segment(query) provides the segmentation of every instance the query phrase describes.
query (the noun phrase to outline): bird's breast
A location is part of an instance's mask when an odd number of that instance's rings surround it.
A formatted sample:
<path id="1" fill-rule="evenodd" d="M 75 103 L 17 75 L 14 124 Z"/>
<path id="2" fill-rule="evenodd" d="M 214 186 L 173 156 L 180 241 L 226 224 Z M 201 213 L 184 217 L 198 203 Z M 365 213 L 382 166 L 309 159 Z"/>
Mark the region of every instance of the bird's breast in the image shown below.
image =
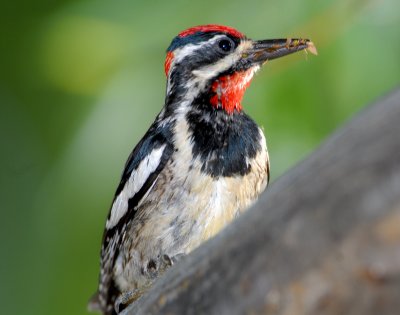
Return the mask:
<path id="1" fill-rule="evenodd" d="M 266 169 L 259 166 L 263 173 L 251 172 L 244 176 L 225 177 L 221 176 L 217 178 L 211 176 L 201 171 L 200 162 L 195 162 L 184 172 L 174 159 L 160 175 L 152 191 L 147 198 L 147 204 L 143 205 L 144 220 L 147 232 L 141 231 L 140 235 L 153 234 L 147 239 L 154 239 L 154 244 L 172 255 L 190 252 L 203 242 L 216 234 L 250 205 L 257 197 L 266 184 Z"/>
<path id="2" fill-rule="evenodd" d="M 265 138 L 261 130 L 257 127 L 253 141 L 258 142 L 252 147 L 257 148 L 255 153 L 246 155 L 247 149 L 242 150 L 241 155 L 227 157 L 223 160 L 225 155 L 230 153 L 229 146 L 235 145 L 228 142 L 223 155 L 218 155 L 222 150 L 210 151 L 207 158 L 200 154 L 195 154 L 195 145 L 192 131 L 187 120 L 177 121 L 175 126 L 176 130 L 174 142 L 175 150 L 170 161 L 159 177 L 153 190 L 156 202 L 154 211 L 159 213 L 159 221 L 153 223 L 159 226 L 162 231 L 157 231 L 157 235 L 162 235 L 164 247 L 176 251 L 189 252 L 217 233 L 249 206 L 266 186 L 268 179 L 268 168 L 269 164 Z M 223 171 L 230 170 L 228 163 L 242 163 L 247 171 L 233 173 Z M 209 171 L 212 166 L 221 172 L 216 176 Z M 239 134 L 230 139 L 242 141 Z"/>

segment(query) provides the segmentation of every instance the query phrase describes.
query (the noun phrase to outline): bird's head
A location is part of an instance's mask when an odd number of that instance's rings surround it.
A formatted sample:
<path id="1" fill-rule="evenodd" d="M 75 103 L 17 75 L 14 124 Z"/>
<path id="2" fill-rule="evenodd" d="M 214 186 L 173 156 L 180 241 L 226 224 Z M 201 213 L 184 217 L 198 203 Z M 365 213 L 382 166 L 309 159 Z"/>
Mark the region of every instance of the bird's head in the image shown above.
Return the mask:
<path id="1" fill-rule="evenodd" d="M 241 110 L 241 101 L 245 91 L 249 85 L 254 74 L 266 61 L 281 57 L 307 48 L 314 53 L 315 48 L 309 39 L 294 39 L 252 40 L 233 28 L 219 25 L 203 25 L 190 28 L 178 34 L 172 41 L 168 48 L 165 63 L 165 72 L 168 78 L 167 93 L 181 93 L 193 98 L 201 94 L 208 99 L 209 104 L 215 108 L 224 110 L 229 114 Z"/>

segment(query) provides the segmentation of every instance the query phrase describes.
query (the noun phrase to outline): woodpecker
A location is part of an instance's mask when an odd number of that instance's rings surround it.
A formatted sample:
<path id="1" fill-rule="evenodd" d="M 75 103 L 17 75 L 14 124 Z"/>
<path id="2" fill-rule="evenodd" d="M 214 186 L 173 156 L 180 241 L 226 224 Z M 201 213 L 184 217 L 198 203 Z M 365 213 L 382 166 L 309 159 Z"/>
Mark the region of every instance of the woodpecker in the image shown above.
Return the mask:
<path id="1" fill-rule="evenodd" d="M 113 315 L 140 296 L 153 282 L 161 274 L 180 257 L 187 254 L 217 233 L 250 206 L 265 188 L 269 179 L 269 160 L 264 133 L 242 109 L 241 100 L 254 75 L 265 62 L 304 49 L 315 52 L 315 48 L 309 39 L 297 39 L 251 40 L 234 28 L 218 25 L 202 25 L 187 29 L 174 38 L 167 50 L 165 69 L 167 80 L 165 104 L 152 125 L 131 153 L 127 161 L 106 221 L 101 250 L 101 261 L 98 291 L 89 304 L 89 309 L 99 311 L 105 315 Z"/>

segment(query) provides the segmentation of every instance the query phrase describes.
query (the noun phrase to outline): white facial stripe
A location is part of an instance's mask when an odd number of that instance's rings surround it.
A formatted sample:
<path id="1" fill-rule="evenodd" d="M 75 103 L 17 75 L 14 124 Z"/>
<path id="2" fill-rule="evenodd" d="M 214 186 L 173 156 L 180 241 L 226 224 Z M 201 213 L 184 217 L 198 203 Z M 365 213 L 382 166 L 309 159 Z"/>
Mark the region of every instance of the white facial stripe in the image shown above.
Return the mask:
<path id="1" fill-rule="evenodd" d="M 193 74 L 198 78 L 203 80 L 207 80 L 212 78 L 228 69 L 238 60 L 240 56 L 236 53 L 233 54 L 229 55 L 228 55 L 217 62 L 213 64 L 205 66 L 200 69 L 196 70 L 193 71 Z"/>
<path id="2" fill-rule="evenodd" d="M 207 40 L 209 41 L 202 42 L 195 44 L 188 44 L 181 48 L 176 49 L 174 52 L 174 57 L 175 55 L 173 62 L 179 62 L 189 55 L 193 55 L 193 52 L 197 50 L 206 46 L 212 46 L 215 42 L 221 38 L 226 37 L 223 35 L 217 35 Z"/>
<path id="3" fill-rule="evenodd" d="M 246 73 L 246 75 L 242 81 L 240 81 L 240 88 L 242 88 L 248 84 L 252 79 L 254 75 L 260 68 L 260 66 L 258 65 L 254 66 Z"/>
<path id="4" fill-rule="evenodd" d="M 193 52 L 200 48 L 200 43 L 198 44 L 188 44 L 181 48 L 177 48 L 174 52 L 174 55 L 173 64 L 171 64 L 171 68 L 175 63 L 179 62 L 185 58 L 186 56 L 194 54 L 193 53 Z"/>
<path id="5" fill-rule="evenodd" d="M 128 210 L 128 203 L 131 198 L 140 190 L 148 178 L 151 173 L 154 172 L 160 163 L 161 157 L 166 145 L 164 145 L 159 148 L 154 150 L 141 161 L 137 169 L 132 172 L 122 191 L 120 193 L 115 200 L 112 206 L 110 217 L 106 223 L 106 228 L 109 229 L 113 228 L 126 213 Z"/>
<path id="6" fill-rule="evenodd" d="M 249 46 L 252 43 L 248 41 L 244 41 L 236 48 L 235 52 L 230 54 L 213 64 L 204 66 L 200 69 L 193 71 L 193 74 L 197 77 L 203 80 L 207 80 L 213 78 L 218 74 L 223 72 L 227 70 L 240 59 L 244 50 L 249 48 Z"/>

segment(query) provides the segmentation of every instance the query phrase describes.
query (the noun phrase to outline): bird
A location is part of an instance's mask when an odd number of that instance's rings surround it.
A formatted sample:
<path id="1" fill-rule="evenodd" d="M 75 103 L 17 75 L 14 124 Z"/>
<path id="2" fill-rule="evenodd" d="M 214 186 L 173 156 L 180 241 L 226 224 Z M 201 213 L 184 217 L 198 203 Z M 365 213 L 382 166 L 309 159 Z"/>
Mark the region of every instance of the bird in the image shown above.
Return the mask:
<path id="1" fill-rule="evenodd" d="M 167 80 L 165 103 L 155 120 L 128 157 L 105 224 L 100 256 L 100 270 L 98 290 L 89 303 L 89 309 L 100 312 L 105 315 L 115 315 L 143 294 L 170 266 L 216 234 L 248 208 L 266 187 L 270 176 L 270 165 L 265 136 L 262 129 L 243 110 L 241 100 L 255 73 L 268 61 L 302 50 L 316 52 L 314 44 L 309 39 L 293 39 L 251 40 L 234 28 L 221 25 L 209 24 L 191 27 L 179 33 L 172 41 L 167 50 L 164 68 Z"/>

